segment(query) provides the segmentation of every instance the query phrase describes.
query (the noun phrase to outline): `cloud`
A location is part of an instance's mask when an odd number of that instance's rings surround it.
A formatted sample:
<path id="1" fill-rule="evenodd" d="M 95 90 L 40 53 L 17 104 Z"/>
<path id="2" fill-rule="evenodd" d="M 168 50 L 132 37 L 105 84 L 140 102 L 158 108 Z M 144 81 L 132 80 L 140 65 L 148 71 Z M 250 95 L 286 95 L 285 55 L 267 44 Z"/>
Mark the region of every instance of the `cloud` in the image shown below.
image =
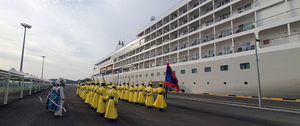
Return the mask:
<path id="1" fill-rule="evenodd" d="M 24 29 L 20 24 L 22 22 L 32 25 L 32 28 L 27 30 L 26 37 L 23 70 L 25 72 L 40 76 L 42 67 L 42 55 L 46 56 L 45 61 L 44 78 L 52 78 L 63 77 L 76 80 L 91 76 L 94 64 L 101 59 L 114 51 L 119 40 L 125 39 L 126 44 L 135 38 L 138 30 L 148 23 L 151 16 L 153 15 L 157 17 L 181 0 L 167 0 L 163 1 L 157 0 L 150 1 L 140 0 L 62 0 L 2 0 L 0 6 L 0 63 L 1 69 L 9 70 L 11 68 L 19 69 L 21 56 L 22 45 L 23 41 Z"/>

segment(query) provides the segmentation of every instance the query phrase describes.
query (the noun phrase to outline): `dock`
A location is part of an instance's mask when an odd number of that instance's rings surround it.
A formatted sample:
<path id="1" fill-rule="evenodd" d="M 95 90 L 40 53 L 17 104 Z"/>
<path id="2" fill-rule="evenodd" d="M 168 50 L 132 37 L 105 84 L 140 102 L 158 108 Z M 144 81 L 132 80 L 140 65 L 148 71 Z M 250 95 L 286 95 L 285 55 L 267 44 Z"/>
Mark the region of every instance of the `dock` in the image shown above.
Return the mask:
<path id="1" fill-rule="evenodd" d="M 65 85 L 65 91 L 66 103 L 64 105 L 67 111 L 62 117 L 55 117 L 53 112 L 50 112 L 45 109 L 46 95 L 47 91 L 51 91 L 48 87 L 45 91 L 41 91 L 25 97 L 5 105 L 0 106 L 0 125 L 7 125 L 71 125 L 77 126 L 88 125 L 120 125 L 124 126 L 137 125 L 141 126 L 156 125 L 208 125 L 212 126 L 227 125 L 235 126 L 236 125 L 274 125 L 300 125 L 300 112 L 299 110 L 300 102 L 269 100 L 263 98 L 263 107 L 257 107 L 256 102 L 255 104 L 256 99 L 233 97 L 206 95 L 183 93 L 168 93 L 168 97 L 166 100 L 167 106 L 163 111 L 159 111 L 158 108 L 149 108 L 120 100 L 118 106 L 118 118 L 115 120 L 111 120 L 104 118 L 104 116 L 98 113 L 82 100 L 76 93 L 77 85 Z M 40 102 L 39 97 L 41 96 L 44 103 Z"/>

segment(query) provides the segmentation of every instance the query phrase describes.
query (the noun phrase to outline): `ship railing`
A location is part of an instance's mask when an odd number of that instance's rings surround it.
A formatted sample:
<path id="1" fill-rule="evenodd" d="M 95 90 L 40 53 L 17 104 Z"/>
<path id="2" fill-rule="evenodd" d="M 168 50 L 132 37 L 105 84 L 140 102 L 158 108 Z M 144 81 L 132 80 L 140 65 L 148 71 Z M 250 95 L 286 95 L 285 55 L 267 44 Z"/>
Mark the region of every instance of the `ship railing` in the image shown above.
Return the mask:
<path id="1" fill-rule="evenodd" d="M 217 32 L 215 36 L 216 39 L 228 36 L 232 35 L 233 30 L 230 28 L 228 29 L 224 29 Z"/>
<path id="2" fill-rule="evenodd" d="M 236 34 L 244 31 L 250 30 L 255 28 L 255 22 L 253 21 L 248 22 L 243 24 L 236 25 L 233 29 L 234 29 L 234 32 L 232 33 Z"/>
<path id="3" fill-rule="evenodd" d="M 200 44 L 200 39 L 194 39 L 194 41 L 192 42 L 190 42 L 190 46 L 192 46 Z"/>
<path id="4" fill-rule="evenodd" d="M 228 3 L 230 3 L 230 0 L 224 0 L 216 3 L 215 1 L 216 4 L 214 5 L 214 9 L 216 9 L 227 4 Z"/>
<path id="5" fill-rule="evenodd" d="M 260 40 L 259 47 L 262 48 L 270 47 L 280 45 L 296 42 L 300 42 L 300 35 L 299 30 L 296 30 L 292 31 L 293 33 L 294 34 L 288 35 L 272 38 L 260 38 Z"/>

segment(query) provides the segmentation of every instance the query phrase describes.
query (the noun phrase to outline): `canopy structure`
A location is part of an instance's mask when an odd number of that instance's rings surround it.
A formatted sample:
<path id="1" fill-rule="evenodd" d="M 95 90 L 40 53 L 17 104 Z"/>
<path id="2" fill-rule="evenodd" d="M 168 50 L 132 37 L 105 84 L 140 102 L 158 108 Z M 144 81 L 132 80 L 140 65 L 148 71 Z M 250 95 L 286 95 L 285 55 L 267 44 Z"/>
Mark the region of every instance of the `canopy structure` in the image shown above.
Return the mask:
<path id="1" fill-rule="evenodd" d="M 11 81 L 19 81 L 19 85 L 21 84 L 20 89 L 20 98 L 23 98 L 23 90 L 25 82 L 30 83 L 29 90 L 29 95 L 31 95 L 32 87 L 33 84 L 35 84 L 35 92 L 36 94 L 37 90 L 40 91 L 45 89 L 49 86 L 52 81 L 45 79 L 40 78 L 36 76 L 25 73 L 21 71 L 17 71 L 16 69 L 12 68 L 8 71 L 1 69 L 0 70 L 0 81 L 3 81 L 3 84 L 6 84 L 5 85 L 6 89 L 5 93 L 4 104 L 7 104 L 8 94 Z M 3 90 L 4 89 L 4 85 L 3 86 Z M 21 81 L 22 83 L 20 83 Z"/>

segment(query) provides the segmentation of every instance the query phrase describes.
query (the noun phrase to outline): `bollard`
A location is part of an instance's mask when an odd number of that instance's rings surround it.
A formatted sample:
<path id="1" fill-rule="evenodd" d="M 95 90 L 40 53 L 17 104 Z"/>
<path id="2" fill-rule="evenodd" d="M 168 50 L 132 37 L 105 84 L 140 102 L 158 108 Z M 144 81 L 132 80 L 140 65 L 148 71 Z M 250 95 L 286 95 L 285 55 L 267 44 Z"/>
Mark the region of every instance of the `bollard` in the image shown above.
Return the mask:
<path id="1" fill-rule="evenodd" d="M 9 71 L 9 74 L 7 78 L 7 86 L 5 94 L 4 103 L 5 104 L 7 104 L 8 96 L 9 86 L 9 82 L 11 74 Z"/>

